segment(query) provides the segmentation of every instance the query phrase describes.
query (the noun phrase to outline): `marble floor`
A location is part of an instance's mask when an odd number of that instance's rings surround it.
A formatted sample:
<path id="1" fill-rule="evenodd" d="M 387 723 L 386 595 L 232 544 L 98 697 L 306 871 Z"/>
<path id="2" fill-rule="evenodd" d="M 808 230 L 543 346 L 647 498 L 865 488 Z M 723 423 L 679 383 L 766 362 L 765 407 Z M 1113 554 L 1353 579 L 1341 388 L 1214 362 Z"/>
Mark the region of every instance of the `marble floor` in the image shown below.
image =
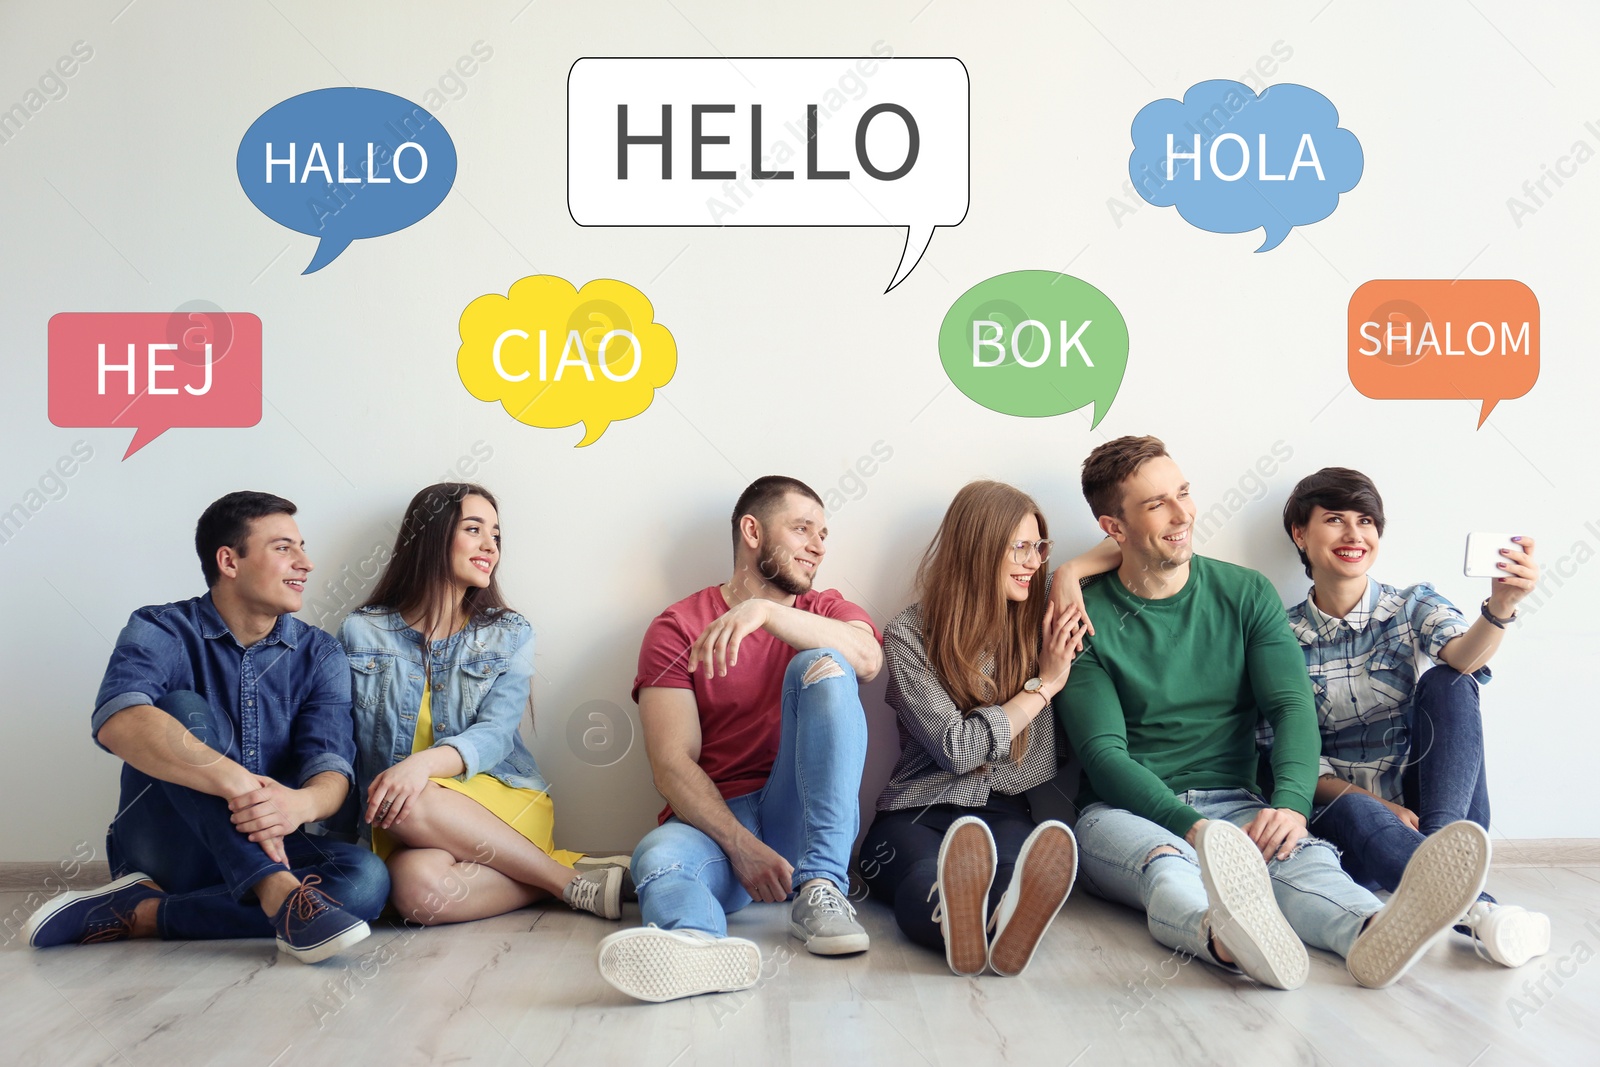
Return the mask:
<path id="1" fill-rule="evenodd" d="M 1023 1064 L 1068 1067 L 1135 1063 L 1557 1065 L 1600 1064 L 1600 867 L 1496 870 L 1489 891 L 1551 915 L 1555 931 L 1552 953 L 1514 972 L 1478 960 L 1464 937 L 1436 945 L 1399 985 L 1383 992 L 1358 989 L 1334 956 L 1313 951 L 1311 978 L 1299 992 L 1268 991 L 1195 962 L 1182 963 L 1150 939 L 1140 916 L 1082 893 L 1071 897 L 1025 977 L 964 979 L 951 976 L 942 959 L 899 938 L 887 908 L 866 902 L 860 912 L 875 941 L 869 954 L 840 960 L 809 957 L 787 934 L 783 908 L 759 904 L 734 917 L 732 932 L 757 940 L 767 960 L 762 982 L 751 991 L 657 1005 L 632 1002 L 603 983 L 594 966 L 594 945 L 618 926 L 547 905 L 461 927 L 418 930 L 382 925 L 353 953 L 310 967 L 285 959 L 261 942 L 130 943 L 32 952 L 11 936 L 0 951 L 0 1063 L 45 1065 L 292 1064 L 623 1064 L 645 1067 L 697 1064 Z M 27 893 L 3 893 L 0 916 L 26 909 Z"/>

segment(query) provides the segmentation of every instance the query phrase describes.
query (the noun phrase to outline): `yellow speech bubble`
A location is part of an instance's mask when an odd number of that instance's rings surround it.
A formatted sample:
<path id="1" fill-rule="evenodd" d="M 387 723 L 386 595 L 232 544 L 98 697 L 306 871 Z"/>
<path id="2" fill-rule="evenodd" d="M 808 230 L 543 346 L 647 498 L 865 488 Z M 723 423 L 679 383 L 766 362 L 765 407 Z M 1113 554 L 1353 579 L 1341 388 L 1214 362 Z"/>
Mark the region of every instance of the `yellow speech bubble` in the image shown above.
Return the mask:
<path id="1" fill-rule="evenodd" d="M 611 278 L 591 281 L 580 290 L 561 277 L 537 274 L 515 282 L 506 296 L 491 293 L 474 299 L 463 311 L 459 326 L 458 374 L 467 390 L 482 402 L 500 401 L 509 415 L 528 425 L 553 429 L 584 423 L 585 435 L 576 447 L 584 447 L 598 440 L 612 422 L 635 417 L 649 408 L 655 391 L 669 383 L 676 370 L 676 345 L 670 331 L 653 320 L 653 306 L 641 291 Z"/>

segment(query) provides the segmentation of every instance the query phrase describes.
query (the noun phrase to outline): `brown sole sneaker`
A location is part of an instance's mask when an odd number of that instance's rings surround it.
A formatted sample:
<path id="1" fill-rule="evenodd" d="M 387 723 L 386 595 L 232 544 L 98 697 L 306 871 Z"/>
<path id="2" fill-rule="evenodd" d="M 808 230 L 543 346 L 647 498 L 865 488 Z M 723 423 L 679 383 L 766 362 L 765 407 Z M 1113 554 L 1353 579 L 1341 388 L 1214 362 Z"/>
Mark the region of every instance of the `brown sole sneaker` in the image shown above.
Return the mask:
<path id="1" fill-rule="evenodd" d="M 1077 871 L 1077 850 L 1075 838 L 1070 829 L 1060 822 L 1052 820 L 1039 825 L 1024 843 L 1015 865 L 1011 882 L 996 909 L 994 920 L 996 934 L 989 950 L 989 965 L 999 975 L 1015 977 L 1027 968 L 1042 938 L 1071 891 Z"/>
<path id="2" fill-rule="evenodd" d="M 953 822 L 944 837 L 938 855 L 937 877 L 934 888 L 940 899 L 933 918 L 941 924 L 945 942 L 947 961 L 952 971 L 960 976 L 976 976 L 984 971 L 988 958 L 987 927 L 987 900 L 997 867 L 997 850 L 990 830 L 980 818 L 965 816 Z"/>

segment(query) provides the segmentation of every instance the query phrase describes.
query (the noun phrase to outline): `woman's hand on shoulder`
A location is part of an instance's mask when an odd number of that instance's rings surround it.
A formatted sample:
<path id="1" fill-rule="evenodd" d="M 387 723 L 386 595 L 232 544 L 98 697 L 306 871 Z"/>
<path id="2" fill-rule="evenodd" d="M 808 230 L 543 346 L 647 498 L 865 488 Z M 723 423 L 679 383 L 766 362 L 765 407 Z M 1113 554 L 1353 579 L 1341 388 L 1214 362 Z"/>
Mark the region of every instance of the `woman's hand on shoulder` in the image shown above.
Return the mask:
<path id="1" fill-rule="evenodd" d="M 1074 657 L 1081 648 L 1088 624 L 1086 615 L 1082 613 L 1080 597 L 1080 610 L 1059 610 L 1054 601 L 1047 605 L 1043 626 L 1042 644 L 1039 659 L 1039 676 L 1052 699 L 1063 688 L 1067 680 Z"/>

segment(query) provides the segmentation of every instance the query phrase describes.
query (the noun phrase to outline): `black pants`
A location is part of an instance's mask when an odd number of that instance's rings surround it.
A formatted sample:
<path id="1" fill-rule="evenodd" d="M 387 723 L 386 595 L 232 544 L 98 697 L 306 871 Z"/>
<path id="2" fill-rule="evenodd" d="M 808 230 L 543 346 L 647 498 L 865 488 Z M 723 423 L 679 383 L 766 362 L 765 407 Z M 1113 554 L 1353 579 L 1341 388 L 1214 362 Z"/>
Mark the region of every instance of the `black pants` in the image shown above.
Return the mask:
<path id="1" fill-rule="evenodd" d="M 976 816 L 987 824 L 997 845 L 998 867 L 988 900 L 991 914 L 1010 882 L 1012 871 L 1022 845 L 1035 828 L 1028 797 L 992 793 L 987 804 L 977 808 L 951 804 L 878 813 L 862 844 L 857 866 L 872 896 L 892 906 L 900 929 L 914 942 L 943 953 L 944 941 L 940 925 L 932 920 L 934 904 L 928 897 L 936 879 L 938 852 L 946 831 L 953 822 L 964 816 Z"/>

